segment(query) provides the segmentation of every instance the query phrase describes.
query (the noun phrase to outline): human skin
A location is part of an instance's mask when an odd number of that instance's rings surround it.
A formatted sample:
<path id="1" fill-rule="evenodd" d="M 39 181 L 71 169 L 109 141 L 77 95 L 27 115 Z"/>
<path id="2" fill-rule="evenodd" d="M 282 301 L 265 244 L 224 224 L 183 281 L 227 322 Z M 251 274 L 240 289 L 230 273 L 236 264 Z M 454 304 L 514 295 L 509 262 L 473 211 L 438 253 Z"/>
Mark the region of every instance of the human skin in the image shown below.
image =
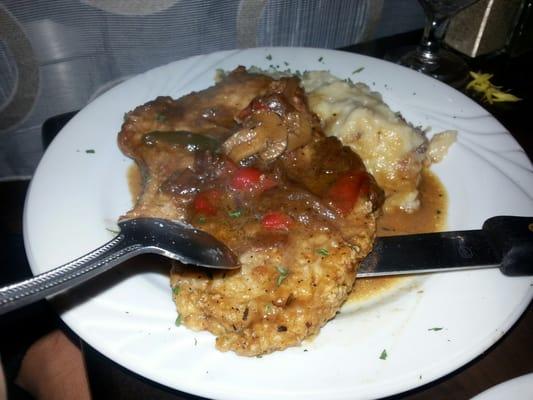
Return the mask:
<path id="1" fill-rule="evenodd" d="M 83 358 L 80 350 L 61 330 L 55 330 L 36 341 L 28 350 L 23 359 L 16 383 L 38 400 L 62 400 L 66 399 L 77 400 L 91 400 Z"/>

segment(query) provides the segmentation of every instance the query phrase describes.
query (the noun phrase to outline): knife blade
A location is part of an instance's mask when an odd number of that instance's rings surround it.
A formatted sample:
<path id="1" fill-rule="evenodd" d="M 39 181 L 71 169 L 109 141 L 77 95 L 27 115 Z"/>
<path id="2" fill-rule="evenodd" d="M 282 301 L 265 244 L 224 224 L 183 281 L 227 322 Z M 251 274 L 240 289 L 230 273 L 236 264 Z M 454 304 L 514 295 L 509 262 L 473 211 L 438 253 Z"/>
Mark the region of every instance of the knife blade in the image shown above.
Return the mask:
<path id="1" fill-rule="evenodd" d="M 486 220 L 481 229 L 381 237 L 377 237 L 373 250 L 362 262 L 357 273 L 357 277 L 369 277 L 393 275 L 415 274 L 461 270 L 487 268 L 500 268 L 503 274 L 510 276 L 533 275 L 533 217 L 497 216 Z"/>

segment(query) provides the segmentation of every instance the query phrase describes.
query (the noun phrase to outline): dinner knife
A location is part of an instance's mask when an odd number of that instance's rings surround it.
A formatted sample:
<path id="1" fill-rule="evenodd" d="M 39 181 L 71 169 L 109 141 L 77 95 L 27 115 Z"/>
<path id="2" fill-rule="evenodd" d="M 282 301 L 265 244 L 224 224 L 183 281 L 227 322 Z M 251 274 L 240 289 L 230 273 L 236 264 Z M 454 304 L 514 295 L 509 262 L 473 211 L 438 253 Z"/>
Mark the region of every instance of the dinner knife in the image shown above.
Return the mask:
<path id="1" fill-rule="evenodd" d="M 377 238 L 373 250 L 364 260 L 359 267 L 357 277 L 369 277 L 393 275 L 415 274 L 485 268 L 499 268 L 503 274 L 510 276 L 533 275 L 533 217 L 497 216 L 486 220 L 480 230 L 469 230 L 382 237 Z"/>

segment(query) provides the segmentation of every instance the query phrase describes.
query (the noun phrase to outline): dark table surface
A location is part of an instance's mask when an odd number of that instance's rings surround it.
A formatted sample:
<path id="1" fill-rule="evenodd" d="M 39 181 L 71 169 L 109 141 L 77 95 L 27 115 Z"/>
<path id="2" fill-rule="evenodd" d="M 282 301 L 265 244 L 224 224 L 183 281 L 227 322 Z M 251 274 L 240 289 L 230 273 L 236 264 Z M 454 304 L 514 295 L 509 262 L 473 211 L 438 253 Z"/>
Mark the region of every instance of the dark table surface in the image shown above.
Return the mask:
<path id="1" fill-rule="evenodd" d="M 494 385 L 533 371 L 533 347 L 530 342 L 533 335 L 533 308 L 531 304 L 512 329 L 487 351 L 463 367 L 436 381 L 409 392 L 393 396 L 392 399 L 467 399 Z M 503 54 L 469 61 L 473 70 L 494 73 L 494 83 L 501 85 L 523 99 L 519 103 L 490 105 L 479 102 L 508 129 L 525 150 L 529 157 L 533 159 L 533 134 L 530 122 L 530 115 L 533 110 L 533 80 L 529 77 L 533 69 L 533 54 L 529 53 L 516 58 L 509 58 Z M 196 399 L 197 397 L 170 390 L 136 375 L 116 364 L 80 341 L 85 357 L 93 398 L 133 399 Z M 6 283 L 29 276 L 30 272 L 24 252 L 22 237 L 22 210 L 29 181 L 0 182 L 0 196 L 3 205 L 0 209 L 0 258 L 0 283 Z M 26 342 L 54 324 L 60 324 L 45 301 L 0 318 L 0 352 L 4 361 Z M 341 50 L 363 54 L 386 59 L 388 54 L 399 47 L 417 43 L 421 32 L 413 32 L 348 47 Z M 48 120 L 43 127 L 43 141 L 45 145 L 74 113 L 70 113 Z M 28 329 L 30 323 L 35 327 L 32 334 L 24 334 Z M 464 92 L 476 100 L 476 96 L 468 92 Z"/>

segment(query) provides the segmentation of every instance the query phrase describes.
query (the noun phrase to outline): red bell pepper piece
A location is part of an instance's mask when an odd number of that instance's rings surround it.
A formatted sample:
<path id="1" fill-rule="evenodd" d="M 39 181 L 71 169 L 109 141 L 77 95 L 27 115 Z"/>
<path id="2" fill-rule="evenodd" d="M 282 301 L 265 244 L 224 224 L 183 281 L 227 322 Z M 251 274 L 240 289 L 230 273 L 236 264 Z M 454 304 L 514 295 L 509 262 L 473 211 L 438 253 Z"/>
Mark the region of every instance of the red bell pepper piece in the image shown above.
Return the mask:
<path id="1" fill-rule="evenodd" d="M 281 212 L 269 212 L 264 215 L 261 221 L 261 225 L 268 230 L 285 230 L 285 231 L 289 229 L 293 222 L 292 218 L 286 214 Z"/>
<path id="2" fill-rule="evenodd" d="M 211 189 L 203 192 L 198 193 L 195 197 L 193 201 L 193 206 L 195 213 L 199 214 L 208 215 L 212 215 L 216 214 L 217 210 L 216 205 L 221 196 L 221 192 L 215 189 Z"/>
<path id="3" fill-rule="evenodd" d="M 350 171 L 340 176 L 334 184 L 330 188 L 327 194 L 326 198 L 331 201 L 332 205 L 344 214 L 349 213 L 353 208 L 358 200 L 364 186 L 367 184 L 368 178 L 367 174 L 363 171 L 355 170 L 357 171 Z"/>
<path id="4" fill-rule="evenodd" d="M 234 174 L 231 180 L 230 185 L 233 189 L 243 191 L 250 190 L 248 191 L 259 190 L 266 190 L 276 186 L 277 184 L 273 179 L 262 173 L 259 169 L 250 167 L 244 167 L 238 169 Z"/>

